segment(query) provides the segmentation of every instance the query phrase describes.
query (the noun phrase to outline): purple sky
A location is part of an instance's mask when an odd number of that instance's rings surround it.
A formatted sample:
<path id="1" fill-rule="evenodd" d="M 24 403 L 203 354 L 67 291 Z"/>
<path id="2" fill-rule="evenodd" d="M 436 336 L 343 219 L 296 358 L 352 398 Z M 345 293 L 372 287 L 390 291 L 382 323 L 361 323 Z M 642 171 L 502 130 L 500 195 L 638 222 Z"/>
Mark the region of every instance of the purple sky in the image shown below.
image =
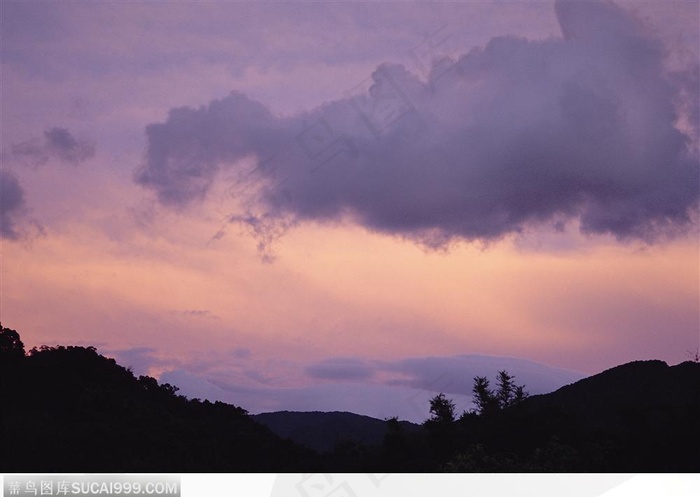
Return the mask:
<path id="1" fill-rule="evenodd" d="M 2 273 L 0 310 L 3 324 L 19 330 L 26 344 L 87 344 L 135 369 L 180 386 L 188 396 L 226 400 L 254 412 L 283 409 L 350 410 L 379 417 L 425 420 L 430 395 L 443 390 L 468 409 L 472 376 L 507 369 L 533 393 L 541 393 L 625 361 L 656 358 L 677 364 L 700 345 L 698 230 L 699 9 L 697 2 L 569 1 L 390 3 L 173 3 L 17 2 L 2 2 L 2 173 Z"/>

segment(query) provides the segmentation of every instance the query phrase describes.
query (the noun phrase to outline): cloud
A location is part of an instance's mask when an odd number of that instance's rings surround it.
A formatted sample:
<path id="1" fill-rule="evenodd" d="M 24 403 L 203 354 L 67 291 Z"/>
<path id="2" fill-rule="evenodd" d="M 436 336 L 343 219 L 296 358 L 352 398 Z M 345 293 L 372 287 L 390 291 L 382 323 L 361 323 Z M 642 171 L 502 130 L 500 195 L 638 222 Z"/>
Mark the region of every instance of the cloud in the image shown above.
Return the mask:
<path id="1" fill-rule="evenodd" d="M 53 158 L 67 164 L 78 165 L 95 156 L 95 145 L 87 140 L 77 140 L 66 128 L 54 127 L 45 131 L 43 139 L 32 139 L 11 146 L 10 156 L 18 162 L 27 166 L 36 168 L 45 164 Z"/>
<path id="2" fill-rule="evenodd" d="M 475 376 L 486 376 L 495 384 L 497 371 L 506 370 L 515 377 L 517 384 L 525 384 L 526 390 L 532 394 L 539 394 L 554 391 L 562 386 L 577 381 L 585 376 L 580 372 L 553 367 L 523 359 L 504 357 L 476 355 L 459 355 L 446 357 L 429 357 L 409 358 L 384 365 L 386 370 L 399 373 L 405 377 L 391 381 L 392 384 L 408 386 L 419 389 L 454 394 L 471 395 L 472 381 Z"/>
<path id="3" fill-rule="evenodd" d="M 254 414 L 258 413 L 284 410 L 295 411 L 347 411 L 382 419 L 397 415 L 401 418 L 419 423 L 428 418 L 428 397 L 419 393 L 420 400 L 415 399 L 417 392 L 412 388 L 356 382 L 337 382 L 296 387 L 278 388 L 266 386 L 251 387 L 239 385 L 235 383 L 209 379 L 205 375 L 193 374 L 185 370 L 173 370 L 161 374 L 160 380 L 178 386 L 181 394 L 194 398 L 224 401 L 243 408 Z"/>
<path id="4" fill-rule="evenodd" d="M 217 315 L 208 310 L 204 309 L 187 309 L 189 310 L 176 311 L 172 311 L 173 314 L 179 314 L 185 316 L 205 319 L 216 320 L 221 319 Z"/>
<path id="5" fill-rule="evenodd" d="M 21 235 L 17 225 L 26 210 L 25 203 L 24 191 L 17 177 L 9 171 L 5 170 L 0 170 L 0 237 L 4 239 L 17 240 Z"/>
<path id="6" fill-rule="evenodd" d="M 348 411 L 375 417 L 381 419 L 394 416 L 415 422 L 422 422 L 429 417 L 429 399 L 440 391 L 456 401 L 459 411 L 470 409 L 472 380 L 476 375 L 487 375 L 494 383 L 497 371 L 505 369 L 515 376 L 517 384 L 526 384 L 526 390 L 532 394 L 547 393 L 586 376 L 575 371 L 560 369 L 521 359 L 478 355 L 463 355 L 443 357 L 417 357 L 385 362 L 351 358 L 330 358 L 307 367 L 305 371 L 310 379 L 322 381 L 300 386 L 275 387 L 261 382 L 243 384 L 240 379 L 223 374 L 219 368 L 215 374 L 193 373 L 187 368 L 168 370 L 159 379 L 177 385 L 185 396 L 213 400 L 222 400 L 242 407 L 253 413 L 282 410 L 314 411 Z"/>
<path id="7" fill-rule="evenodd" d="M 135 178 L 137 182 L 156 191 L 160 202 L 169 206 L 183 206 L 193 201 L 203 199 L 210 188 L 221 163 L 232 163 L 254 153 L 254 149 L 265 150 L 275 148 L 279 140 L 277 134 L 278 122 L 264 106 L 239 93 L 233 93 L 226 98 L 212 102 L 209 106 L 198 109 L 182 108 L 171 110 L 166 124 L 151 124 L 145 129 L 148 140 L 147 160 L 145 166 L 137 172 Z"/>
<path id="8" fill-rule="evenodd" d="M 133 347 L 128 349 L 108 350 L 104 352 L 110 356 L 114 356 L 121 365 L 132 368 L 136 375 L 148 374 L 150 369 L 154 367 L 165 366 L 168 361 L 164 361 L 157 356 L 158 350 L 152 347 Z"/>
<path id="9" fill-rule="evenodd" d="M 280 118 L 262 105 L 237 92 L 203 107 L 173 109 L 165 122 L 148 125 L 146 159 L 135 175 L 136 182 L 154 191 L 162 204 L 180 209 L 205 198 L 217 181 L 229 181 L 229 191 L 242 207 L 229 220 L 253 226 L 262 248 L 295 222 L 354 222 L 374 231 L 405 237 L 435 248 L 456 240 L 491 240 L 535 226 L 548 226 L 557 231 L 568 221 L 576 221 L 585 234 L 611 234 L 621 240 L 635 239 L 651 242 L 682 232 L 692 225 L 700 191 L 698 154 L 695 137 L 698 95 L 696 65 L 671 71 L 666 63 L 667 50 L 649 28 L 616 5 L 605 1 L 573 2 L 559 0 L 555 6 L 563 37 L 541 41 L 502 36 L 457 58 L 438 60 L 425 81 L 399 65 L 383 64 L 343 96 L 309 112 Z"/>
<path id="10" fill-rule="evenodd" d="M 339 380 L 364 380 L 373 377 L 373 372 L 369 365 L 360 359 L 348 358 L 333 358 L 312 365 L 306 368 L 307 375 L 316 379 Z"/>
<path id="11" fill-rule="evenodd" d="M 252 351 L 249 349 L 245 347 L 237 347 L 232 350 L 232 356 L 237 359 L 248 359 L 252 357 Z"/>
<path id="12" fill-rule="evenodd" d="M 357 358 L 330 358 L 314 364 L 305 369 L 308 376 L 314 379 L 348 381 L 372 380 L 389 385 L 402 386 L 421 390 L 471 396 L 472 378 L 478 376 L 487 376 L 495 382 L 498 371 L 507 370 L 516 377 L 518 384 L 527 384 L 527 390 L 534 394 L 550 392 L 562 386 L 576 381 L 584 377 L 582 373 L 571 370 L 552 367 L 525 359 L 469 354 L 464 355 L 425 357 L 415 357 L 392 361 L 370 361 Z"/>

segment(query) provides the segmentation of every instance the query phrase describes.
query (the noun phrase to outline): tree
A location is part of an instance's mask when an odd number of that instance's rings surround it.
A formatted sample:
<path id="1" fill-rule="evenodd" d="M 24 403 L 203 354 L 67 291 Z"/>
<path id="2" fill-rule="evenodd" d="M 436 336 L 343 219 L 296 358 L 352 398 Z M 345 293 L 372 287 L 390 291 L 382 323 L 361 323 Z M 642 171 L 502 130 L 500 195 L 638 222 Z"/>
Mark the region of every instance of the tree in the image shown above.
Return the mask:
<path id="1" fill-rule="evenodd" d="M 18 332 L 12 329 L 6 328 L 0 324 L 0 358 L 3 360 L 15 360 L 23 358 L 25 354 L 24 344 L 21 340 Z"/>
<path id="2" fill-rule="evenodd" d="M 490 383 L 487 377 L 483 376 L 475 376 L 472 390 L 473 394 L 473 400 L 476 406 L 476 413 L 479 415 L 489 415 L 494 412 L 513 406 L 523 401 L 529 395 L 524 389 L 524 385 L 516 385 L 514 376 L 504 370 L 498 372 L 497 383 L 498 387 L 495 393 L 490 387 Z"/>
<path id="3" fill-rule="evenodd" d="M 397 416 L 396 416 L 386 419 L 387 427 L 384 437 L 383 442 L 384 449 L 394 457 L 400 452 L 404 450 L 406 445 L 405 435 Z"/>
<path id="4" fill-rule="evenodd" d="M 510 375 L 507 371 L 503 370 L 498 373 L 498 390 L 496 394 L 500 408 L 503 409 L 522 402 L 529 395 L 524 389 L 524 385 L 515 385 L 514 376 Z"/>
<path id="5" fill-rule="evenodd" d="M 507 371 L 503 370 L 498 372 L 497 382 L 498 386 L 498 389 L 496 393 L 496 397 L 500 408 L 502 409 L 510 406 L 514 397 L 515 389 L 514 378 Z"/>
<path id="6" fill-rule="evenodd" d="M 444 394 L 440 393 L 430 400 L 430 410 L 431 416 L 430 421 L 442 423 L 452 423 L 455 419 L 455 403 L 450 399 L 446 398 Z"/>
<path id="7" fill-rule="evenodd" d="M 472 390 L 473 394 L 473 400 L 476 406 L 476 413 L 479 415 L 487 415 L 497 410 L 498 410 L 498 402 L 496 397 L 492 390 L 489 388 L 490 383 L 487 377 L 483 376 L 475 376 Z"/>
<path id="8" fill-rule="evenodd" d="M 518 404 L 526 399 L 529 395 L 529 393 L 524 390 L 525 385 L 518 385 L 520 386 L 516 386 L 514 399 L 513 400 L 513 405 L 514 405 Z"/>

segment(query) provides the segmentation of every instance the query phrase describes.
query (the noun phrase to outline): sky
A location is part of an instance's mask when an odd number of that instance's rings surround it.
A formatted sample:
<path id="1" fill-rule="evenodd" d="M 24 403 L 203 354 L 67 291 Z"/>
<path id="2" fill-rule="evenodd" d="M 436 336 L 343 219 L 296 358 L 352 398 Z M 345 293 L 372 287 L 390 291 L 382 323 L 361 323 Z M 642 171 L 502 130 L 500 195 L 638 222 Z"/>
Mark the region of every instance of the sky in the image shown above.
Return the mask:
<path id="1" fill-rule="evenodd" d="M 231 402 L 254 413 L 278 410 L 346 410 L 368 415 L 422 421 L 428 417 L 428 398 L 442 391 L 455 400 L 459 412 L 470 408 L 471 378 L 507 369 L 532 394 L 543 393 L 625 362 L 657 358 L 676 365 L 700 347 L 699 219 L 700 165 L 698 152 L 700 11 L 697 1 L 483 1 L 453 2 L 1 2 L 1 242 L 0 316 L 3 325 L 18 330 L 27 348 L 42 345 L 90 345 L 135 371 L 177 385 L 186 396 Z"/>

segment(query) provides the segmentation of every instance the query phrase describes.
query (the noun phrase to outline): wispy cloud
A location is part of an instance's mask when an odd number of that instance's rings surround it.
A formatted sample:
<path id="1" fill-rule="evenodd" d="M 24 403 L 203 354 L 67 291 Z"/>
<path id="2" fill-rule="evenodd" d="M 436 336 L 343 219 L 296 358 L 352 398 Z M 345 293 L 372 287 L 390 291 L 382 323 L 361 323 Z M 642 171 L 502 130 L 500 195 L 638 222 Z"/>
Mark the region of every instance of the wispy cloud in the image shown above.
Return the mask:
<path id="1" fill-rule="evenodd" d="M 345 410 L 381 418 L 397 415 L 402 419 L 421 422 L 428 417 L 429 398 L 440 391 L 457 400 L 459 409 L 470 409 L 472 377 L 485 375 L 495 380 L 496 372 L 505 369 L 515 376 L 517 384 L 526 384 L 526 390 L 533 394 L 546 393 L 583 378 L 584 374 L 574 371 L 550 367 L 536 362 L 513 358 L 476 355 L 461 355 L 441 357 L 416 357 L 393 361 L 374 361 L 358 358 L 330 358 L 305 367 L 305 374 L 314 381 L 310 384 L 280 388 L 264 382 L 243 384 L 233 379 L 228 379 L 219 372 L 215 375 L 208 375 L 205 371 L 195 375 L 182 368 L 165 372 L 160 379 L 179 385 L 185 395 L 213 400 L 225 400 L 253 412 L 277 410 Z"/>
<path id="2" fill-rule="evenodd" d="M 26 210 L 24 191 L 17 177 L 12 172 L 2 169 L 0 173 L 0 237 L 13 240 L 20 237 L 20 231 L 18 225 Z"/>
<path id="3" fill-rule="evenodd" d="M 206 319 L 216 320 L 221 319 L 217 315 L 208 310 L 204 309 L 187 309 L 189 310 L 175 311 L 171 311 L 175 314 L 192 317 Z"/>
<path id="4" fill-rule="evenodd" d="M 54 159 L 66 164 L 79 165 L 95 156 L 95 145 L 87 140 L 77 140 L 68 129 L 60 127 L 53 127 L 45 131 L 42 139 L 32 139 L 12 145 L 9 154 L 5 153 L 5 156 L 23 165 L 36 168 L 45 164 Z"/>
<path id="5" fill-rule="evenodd" d="M 373 370 L 365 361 L 354 358 L 333 358 L 312 365 L 306 368 L 306 374 L 315 379 L 340 380 L 365 380 L 373 377 Z"/>

